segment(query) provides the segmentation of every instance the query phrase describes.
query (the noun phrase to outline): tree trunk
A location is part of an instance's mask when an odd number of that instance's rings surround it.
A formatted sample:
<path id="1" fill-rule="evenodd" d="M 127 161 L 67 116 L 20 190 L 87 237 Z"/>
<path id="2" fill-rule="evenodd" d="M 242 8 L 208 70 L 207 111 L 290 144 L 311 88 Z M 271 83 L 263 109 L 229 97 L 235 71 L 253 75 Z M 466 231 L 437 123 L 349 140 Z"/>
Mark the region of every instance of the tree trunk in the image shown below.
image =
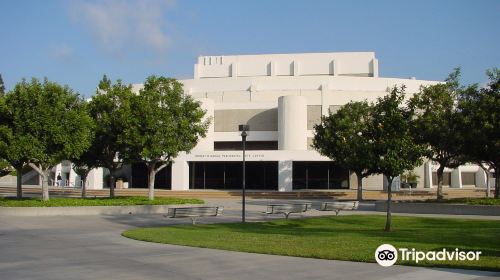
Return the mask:
<path id="1" fill-rule="evenodd" d="M 22 192 L 22 168 L 16 168 L 16 170 L 17 176 L 16 174 L 17 179 L 16 188 L 17 188 L 16 195 L 17 199 L 21 199 L 23 195 Z"/>
<path id="2" fill-rule="evenodd" d="M 29 163 L 28 165 L 35 171 L 38 173 L 41 178 L 42 182 L 41 186 L 42 190 L 42 198 L 45 202 L 49 200 L 49 194 L 48 181 L 50 166 L 45 169 L 40 165 L 39 166 L 33 163 Z"/>
<path id="3" fill-rule="evenodd" d="M 357 179 L 357 199 L 358 201 L 362 201 L 363 199 L 362 182 L 363 177 L 362 177 L 361 173 L 356 173 Z"/>
<path id="4" fill-rule="evenodd" d="M 154 189 L 155 177 L 156 173 L 155 166 L 157 164 L 153 163 L 149 163 L 148 166 L 148 196 L 149 200 L 154 200 L 154 196 L 155 194 Z"/>
<path id="5" fill-rule="evenodd" d="M 88 176 L 84 175 L 86 176 L 81 176 L 82 185 L 82 189 L 81 196 L 82 198 L 86 198 L 86 177 Z"/>
<path id="6" fill-rule="evenodd" d="M 442 165 L 441 164 L 437 171 L 438 186 L 437 191 L 437 200 L 442 200 L 444 199 L 443 190 L 443 176 L 444 166 Z"/>
<path id="7" fill-rule="evenodd" d="M 110 194 L 109 196 L 110 198 L 114 198 L 115 196 L 115 180 L 114 175 L 115 171 L 113 170 L 111 171 L 110 169 L 110 174 L 108 178 L 108 185 L 110 190 Z"/>
<path id="8" fill-rule="evenodd" d="M 388 181 L 388 185 L 387 194 L 388 195 L 387 202 L 387 211 L 386 220 L 385 231 L 391 231 L 392 219 L 391 210 L 392 192 L 392 184 L 393 178 L 387 176 Z"/>
<path id="9" fill-rule="evenodd" d="M 48 201 L 49 199 L 49 191 L 48 180 L 49 170 L 48 168 L 45 170 L 43 170 L 42 179 L 42 197 L 43 201 Z"/>

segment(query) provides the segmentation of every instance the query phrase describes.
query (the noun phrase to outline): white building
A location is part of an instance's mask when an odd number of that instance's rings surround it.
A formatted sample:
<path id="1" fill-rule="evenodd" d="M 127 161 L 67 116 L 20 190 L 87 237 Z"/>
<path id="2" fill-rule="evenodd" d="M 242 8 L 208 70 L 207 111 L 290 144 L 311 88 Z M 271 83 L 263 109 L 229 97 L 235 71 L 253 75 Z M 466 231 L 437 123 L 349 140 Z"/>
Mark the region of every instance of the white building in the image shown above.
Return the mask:
<path id="1" fill-rule="evenodd" d="M 156 187 L 177 190 L 202 189 L 241 189 L 241 138 L 238 128 L 238 124 L 248 124 L 250 128 L 247 140 L 247 189 L 290 191 L 300 189 L 356 189 L 356 176 L 341 166 L 337 166 L 310 148 L 313 137 L 313 126 L 320 121 L 321 116 L 335 111 L 349 101 L 375 101 L 377 97 L 385 95 L 396 85 L 405 85 L 408 93 L 417 92 L 420 86 L 439 83 L 435 81 L 379 77 L 378 62 L 374 52 L 349 52 L 345 53 L 318 53 L 228 56 L 201 56 L 194 66 L 194 79 L 182 80 L 185 92 L 200 100 L 212 122 L 206 138 L 202 139 L 191 153 L 179 155 L 171 166 L 157 174 Z M 455 188 L 470 187 L 484 187 L 486 180 L 485 173 L 476 166 L 464 166 L 454 170 L 445 170 L 445 184 Z M 147 187 L 146 167 L 140 164 L 125 167 L 121 175 L 127 180 L 130 187 Z M 415 170 L 420 176 L 418 188 L 430 188 L 437 184 L 433 176 L 437 167 L 427 163 Z M 381 190 L 384 184 L 382 176 L 372 176 L 364 180 L 364 188 Z M 90 188 L 102 188 L 103 170 L 99 169 L 90 174 Z M 71 172 L 60 165 L 55 172 L 64 171 L 71 180 Z"/>

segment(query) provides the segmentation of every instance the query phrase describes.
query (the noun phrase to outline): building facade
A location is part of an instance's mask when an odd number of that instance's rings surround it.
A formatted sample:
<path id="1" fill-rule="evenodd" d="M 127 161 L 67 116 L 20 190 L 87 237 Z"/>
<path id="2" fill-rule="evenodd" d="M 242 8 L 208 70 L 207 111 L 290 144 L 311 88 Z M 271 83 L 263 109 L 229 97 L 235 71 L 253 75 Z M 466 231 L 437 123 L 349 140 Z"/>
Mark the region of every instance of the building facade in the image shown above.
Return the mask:
<path id="1" fill-rule="evenodd" d="M 420 86 L 439 83 L 435 81 L 379 77 L 378 62 L 374 52 L 347 52 L 343 53 L 320 53 L 220 56 L 201 56 L 195 65 L 193 79 L 182 80 L 185 92 L 201 102 L 203 108 L 212 121 L 207 134 L 189 154 L 185 153 L 174 159 L 173 164 L 157 174 L 155 187 L 176 190 L 203 189 L 240 189 L 242 184 L 242 145 L 238 124 L 248 124 L 250 128 L 247 139 L 247 178 L 246 185 L 248 189 L 287 191 L 310 189 L 318 190 L 339 189 L 355 189 L 357 177 L 344 167 L 335 164 L 311 148 L 314 125 L 320 122 L 321 117 L 336 111 L 343 105 L 351 101 L 375 101 L 377 97 L 384 96 L 395 86 L 405 85 L 407 94 L 417 92 Z M 485 187 L 486 175 L 478 166 L 463 166 L 453 170 L 445 170 L 445 185 L 452 187 Z M 124 167 L 120 175 L 129 187 L 147 187 L 147 168 L 140 163 Z M 430 188 L 437 184 L 435 177 L 436 166 L 428 162 L 414 171 L 420 176 L 417 188 Z M 387 187 L 382 175 L 365 178 L 364 185 L 366 189 L 381 190 Z M 105 171 L 99 169 L 91 172 L 89 188 L 105 188 L 103 179 L 106 175 Z M 72 171 L 60 164 L 53 173 L 63 172 L 71 184 L 71 178 L 79 182 Z M 139 89 L 141 85 L 135 85 L 135 90 Z"/>

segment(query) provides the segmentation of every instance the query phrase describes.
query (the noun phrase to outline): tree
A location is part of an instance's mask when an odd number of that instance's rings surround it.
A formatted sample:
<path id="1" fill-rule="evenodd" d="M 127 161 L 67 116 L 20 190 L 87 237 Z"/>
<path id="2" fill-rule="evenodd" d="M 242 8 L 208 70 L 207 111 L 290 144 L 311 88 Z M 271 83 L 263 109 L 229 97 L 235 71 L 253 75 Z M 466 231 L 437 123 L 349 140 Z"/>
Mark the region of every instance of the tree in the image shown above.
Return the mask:
<path id="1" fill-rule="evenodd" d="M 5 94 L 5 87 L 4 82 L 0 73 L 0 96 L 1 96 Z"/>
<path id="2" fill-rule="evenodd" d="M 15 169 L 16 177 L 16 196 L 18 199 L 22 198 L 22 181 L 23 167 L 30 161 L 30 155 L 34 153 L 34 148 L 33 144 L 35 140 L 32 135 L 25 133 L 23 126 L 24 122 L 23 117 L 25 108 L 30 108 L 31 105 L 26 93 L 15 95 L 10 93 L 6 95 L 0 93 L 0 159 L 2 159 Z"/>
<path id="3" fill-rule="evenodd" d="M 96 93 L 88 105 L 88 111 L 96 125 L 95 132 L 95 139 L 91 148 L 92 152 L 96 157 L 98 166 L 106 168 L 111 172 L 108 178 L 108 185 L 110 189 L 110 197 L 114 197 L 115 181 L 116 172 L 121 168 L 124 162 L 123 159 L 127 152 L 125 148 L 128 136 L 125 132 L 132 123 L 132 118 L 130 104 L 133 94 L 131 85 L 125 85 L 119 79 L 113 85 L 105 74 L 103 78 L 99 83 Z"/>
<path id="4" fill-rule="evenodd" d="M 167 166 L 180 152 L 189 152 L 197 143 L 199 138 L 206 135 L 210 120 L 203 120 L 205 113 L 201 108 L 199 102 L 193 100 L 191 96 L 184 94 L 182 84 L 175 79 L 162 77 L 150 76 L 145 81 L 144 88 L 140 90 L 139 94 L 132 99 L 132 124 L 126 132 L 127 148 L 128 152 L 125 156 L 132 160 L 137 160 L 145 162 L 148 169 L 148 195 L 150 200 L 154 200 L 154 185 L 156 173 Z"/>
<path id="5" fill-rule="evenodd" d="M 372 172 L 382 174 L 387 178 L 388 183 L 387 192 L 388 196 L 387 203 L 387 217 L 385 230 L 390 232 L 392 221 L 391 211 L 392 191 L 392 183 L 394 178 L 407 171 L 412 169 L 421 164 L 423 154 L 425 150 L 421 145 L 415 144 L 410 131 L 410 121 L 412 117 L 411 112 L 401 107 L 404 99 L 404 86 L 393 88 L 390 94 L 383 97 L 379 97 L 373 108 L 373 116 L 369 135 L 373 140 L 374 157 L 377 161 Z"/>
<path id="6" fill-rule="evenodd" d="M 14 123 L 12 131 L 21 136 L 22 145 L 16 146 L 20 150 L 17 160 L 22 160 L 24 156 L 28 158 L 29 164 L 42 178 L 42 200 L 49 200 L 48 184 L 49 174 L 52 167 L 65 159 L 78 157 L 90 146 L 91 136 L 88 129 L 92 121 L 83 106 L 83 100 L 68 87 L 59 85 L 45 78 L 42 83 L 34 78 L 29 82 L 23 80 L 17 84 L 13 90 L 6 95 L 7 108 L 16 108 L 12 115 Z"/>
<path id="7" fill-rule="evenodd" d="M 443 174 L 444 168 L 456 168 L 466 161 L 462 152 L 462 146 L 464 141 L 463 134 L 462 113 L 456 106 L 458 94 L 460 90 L 459 85 L 460 69 L 456 68 L 443 83 L 421 87 L 420 91 L 413 96 L 408 103 L 409 107 L 415 116 L 412 120 L 412 133 L 417 143 L 426 146 L 425 156 L 429 159 L 439 164 L 437 171 L 438 186 L 437 191 L 437 200 L 443 200 Z"/>
<path id="8" fill-rule="evenodd" d="M 459 102 L 459 107 L 462 111 L 464 115 L 464 126 L 467 130 L 465 137 L 465 144 L 463 147 L 463 154 L 473 162 L 485 163 L 494 170 L 495 178 L 495 192 L 494 197 L 499 199 L 500 187 L 500 115 L 498 112 L 500 111 L 500 69 L 494 68 L 486 72 L 490 82 L 484 87 L 480 88 L 477 85 L 473 85 L 464 90 Z"/>
<path id="9" fill-rule="evenodd" d="M 357 193 L 357 199 L 362 201 L 362 179 L 372 174 L 371 172 L 374 160 L 373 147 L 373 140 L 368 137 L 371 117 L 371 106 L 365 101 L 363 102 L 352 102 L 348 103 L 335 113 L 323 118 L 320 124 L 315 126 L 315 136 L 313 142 L 313 146 L 321 154 L 328 157 L 335 162 L 346 167 L 357 175 L 358 180 Z"/>
<path id="10" fill-rule="evenodd" d="M 99 145 L 96 144 L 95 131 L 95 124 L 92 120 L 92 124 L 90 127 L 90 132 L 92 141 L 90 147 L 82 154 L 76 158 L 71 159 L 72 165 L 72 169 L 80 176 L 82 185 L 81 197 L 86 199 L 87 181 L 87 177 L 91 170 L 99 166 L 99 161 L 98 161 L 101 151 L 98 150 Z M 85 103 L 86 109 L 88 110 L 89 103 Z"/>

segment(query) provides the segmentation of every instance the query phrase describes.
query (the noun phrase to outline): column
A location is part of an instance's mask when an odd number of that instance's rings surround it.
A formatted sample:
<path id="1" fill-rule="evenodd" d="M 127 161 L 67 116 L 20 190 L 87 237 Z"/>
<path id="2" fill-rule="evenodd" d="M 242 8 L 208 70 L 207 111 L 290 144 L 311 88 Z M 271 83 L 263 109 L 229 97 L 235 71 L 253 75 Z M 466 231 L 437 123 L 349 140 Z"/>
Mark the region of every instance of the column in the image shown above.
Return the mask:
<path id="1" fill-rule="evenodd" d="M 189 190 L 189 165 L 187 161 L 175 160 L 172 164 L 171 190 Z"/>
<path id="2" fill-rule="evenodd" d="M 374 60 L 373 58 L 370 64 L 371 68 L 372 69 L 370 69 L 373 76 L 374 77 L 379 77 L 379 70 L 378 63 L 378 59 L 374 58 Z"/>
<path id="3" fill-rule="evenodd" d="M 454 169 L 451 173 L 451 183 L 450 187 L 453 188 L 462 188 L 461 171 L 459 166 L 458 168 Z"/>
<path id="4" fill-rule="evenodd" d="M 485 188 L 487 187 L 487 175 L 485 171 L 481 168 L 479 168 L 477 172 L 475 174 L 475 179 L 476 187 Z"/>
<path id="5" fill-rule="evenodd" d="M 424 188 L 432 188 L 432 174 L 431 161 L 430 163 L 429 161 L 424 164 Z"/>
<path id="6" fill-rule="evenodd" d="M 294 96 L 291 95 L 287 96 L 281 96 L 278 100 L 278 146 L 279 150 L 307 150 L 307 101 L 305 97 L 301 96 Z"/>
<path id="7" fill-rule="evenodd" d="M 278 164 L 278 190 L 281 192 L 288 192 L 293 190 L 293 163 L 290 159 L 285 161 L 279 161 Z"/>
<path id="8" fill-rule="evenodd" d="M 103 189 L 103 168 L 99 167 L 99 168 L 92 169 L 89 173 L 87 177 L 87 189 Z"/>

